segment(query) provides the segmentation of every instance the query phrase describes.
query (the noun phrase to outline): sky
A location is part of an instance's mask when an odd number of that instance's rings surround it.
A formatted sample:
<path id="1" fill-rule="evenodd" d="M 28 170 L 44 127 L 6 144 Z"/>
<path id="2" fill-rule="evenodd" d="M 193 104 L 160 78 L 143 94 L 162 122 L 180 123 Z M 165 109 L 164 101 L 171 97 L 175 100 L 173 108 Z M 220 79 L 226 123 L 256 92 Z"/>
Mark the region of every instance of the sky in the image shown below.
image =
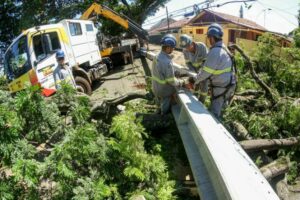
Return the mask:
<path id="1" fill-rule="evenodd" d="M 248 6 L 252 5 L 250 9 L 245 8 L 245 3 L 234 3 L 225 5 L 218 8 L 211 8 L 211 10 L 228 14 L 236 16 L 240 16 L 239 15 L 240 6 L 243 5 L 244 13 L 244 18 L 251 20 L 265 27 L 267 30 L 284 34 L 286 34 L 295 29 L 298 25 L 297 16 L 300 0 L 258 0 L 254 2 L 247 3 Z M 165 5 L 168 9 L 168 12 L 172 14 L 172 10 L 173 11 L 204 2 L 204 0 L 171 0 Z M 154 16 L 148 17 L 143 26 L 145 29 L 149 29 L 156 22 L 161 19 L 166 17 L 166 8 L 161 8 Z M 221 4 L 233 0 L 215 0 L 211 5 L 217 4 Z M 174 18 L 177 19 L 183 19 L 182 15 Z"/>

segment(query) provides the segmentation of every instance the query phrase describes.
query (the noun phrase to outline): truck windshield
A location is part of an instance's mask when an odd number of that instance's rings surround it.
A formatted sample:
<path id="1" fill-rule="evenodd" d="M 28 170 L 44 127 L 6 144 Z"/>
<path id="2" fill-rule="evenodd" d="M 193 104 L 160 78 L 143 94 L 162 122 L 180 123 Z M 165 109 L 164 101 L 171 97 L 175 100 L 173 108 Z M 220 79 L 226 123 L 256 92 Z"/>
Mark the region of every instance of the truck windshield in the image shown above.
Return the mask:
<path id="1" fill-rule="evenodd" d="M 22 75 L 29 71 L 31 69 L 31 65 L 29 61 L 29 57 L 27 45 L 27 40 L 25 36 L 23 36 L 12 45 L 8 50 L 5 55 L 4 62 L 4 70 L 8 80 L 11 81 L 16 78 L 17 78 Z"/>

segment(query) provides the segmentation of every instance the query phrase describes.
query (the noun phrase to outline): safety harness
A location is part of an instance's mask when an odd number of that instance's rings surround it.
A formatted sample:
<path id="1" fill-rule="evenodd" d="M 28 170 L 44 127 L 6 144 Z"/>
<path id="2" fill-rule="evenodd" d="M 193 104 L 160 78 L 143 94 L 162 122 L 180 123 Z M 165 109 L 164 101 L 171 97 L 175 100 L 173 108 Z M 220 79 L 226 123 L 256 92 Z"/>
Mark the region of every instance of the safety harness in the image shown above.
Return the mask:
<path id="1" fill-rule="evenodd" d="M 237 80 L 236 76 L 237 72 L 235 60 L 234 56 L 232 55 L 226 47 L 222 45 L 223 46 L 215 46 L 210 49 L 218 48 L 222 48 L 229 56 L 232 62 L 232 63 L 231 67 L 226 68 L 222 70 L 214 70 L 210 68 L 206 67 L 203 70 L 215 75 L 220 75 L 227 72 L 232 72 L 231 76 L 230 77 L 230 81 L 227 85 L 223 87 L 219 86 L 215 86 L 212 84 L 212 80 L 211 77 L 209 78 L 212 88 L 225 88 L 224 92 L 221 93 L 221 94 L 214 96 L 212 90 L 212 100 L 218 99 L 220 97 L 224 96 L 224 100 L 225 98 L 225 96 L 231 87 L 237 84 Z M 233 78 L 235 79 L 235 83 L 233 82 Z"/>

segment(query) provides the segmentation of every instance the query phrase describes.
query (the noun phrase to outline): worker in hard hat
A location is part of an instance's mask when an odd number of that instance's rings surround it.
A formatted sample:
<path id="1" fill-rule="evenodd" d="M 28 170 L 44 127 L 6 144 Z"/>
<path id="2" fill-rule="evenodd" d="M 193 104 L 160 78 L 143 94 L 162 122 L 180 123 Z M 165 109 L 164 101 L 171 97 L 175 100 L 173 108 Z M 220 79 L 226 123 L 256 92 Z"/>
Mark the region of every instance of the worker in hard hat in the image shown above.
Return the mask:
<path id="1" fill-rule="evenodd" d="M 172 99 L 174 99 L 176 91 L 175 87 L 180 87 L 184 85 L 184 81 L 176 78 L 174 72 L 173 64 L 171 54 L 176 46 L 176 39 L 172 34 L 167 34 L 162 38 L 161 43 L 161 50 L 159 54 L 154 58 L 152 66 L 152 89 L 158 103 L 160 107 L 160 114 L 167 114 L 170 110 L 171 105 L 172 103 Z"/>
<path id="2" fill-rule="evenodd" d="M 196 72 L 198 72 L 200 68 L 203 64 L 208 52 L 207 48 L 205 44 L 201 42 L 194 42 L 191 37 L 185 34 L 184 34 L 180 36 L 180 47 L 183 48 L 183 52 L 186 63 L 186 64 L 190 70 L 192 70 Z"/>
<path id="3" fill-rule="evenodd" d="M 60 50 L 59 49 L 56 53 L 57 66 L 54 71 L 53 74 L 56 89 L 61 89 L 61 83 L 63 82 L 67 83 L 76 89 L 76 84 L 72 73 L 69 67 L 65 63 L 65 56 L 64 51 Z"/>
<path id="4" fill-rule="evenodd" d="M 192 71 L 198 73 L 200 69 L 203 65 L 208 52 L 207 48 L 205 44 L 201 42 L 194 42 L 191 37 L 185 34 L 184 34 L 180 36 L 180 47 L 183 48 L 183 52 L 186 64 L 187 67 Z M 200 92 L 198 98 L 203 104 L 205 100 L 207 95 L 208 89 L 208 82 L 209 81 L 205 80 L 201 82 L 195 87 L 195 88 L 196 93 Z"/>
<path id="5" fill-rule="evenodd" d="M 212 89 L 211 96 L 211 102 L 210 111 L 219 119 L 221 116 L 221 110 L 228 102 L 233 95 L 236 87 L 236 83 L 235 70 L 233 64 L 232 56 L 230 52 L 224 44 L 222 40 L 223 34 L 223 29 L 219 24 L 215 23 L 209 26 L 207 34 L 208 39 L 211 45 L 211 47 L 203 67 L 195 77 L 194 75 L 194 79 L 196 83 L 202 81 L 209 80 L 211 89 Z"/>

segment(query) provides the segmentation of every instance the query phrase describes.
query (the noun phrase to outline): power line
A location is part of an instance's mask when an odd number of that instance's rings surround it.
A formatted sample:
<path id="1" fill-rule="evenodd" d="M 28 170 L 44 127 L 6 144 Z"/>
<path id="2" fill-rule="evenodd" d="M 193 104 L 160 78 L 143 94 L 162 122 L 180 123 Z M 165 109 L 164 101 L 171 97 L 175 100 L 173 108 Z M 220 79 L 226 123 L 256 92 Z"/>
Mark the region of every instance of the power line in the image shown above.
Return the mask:
<path id="1" fill-rule="evenodd" d="M 268 4 L 264 3 L 260 1 L 257 2 L 260 3 L 262 5 L 263 4 L 264 5 L 272 8 L 285 13 L 290 15 L 294 16 L 296 15 L 292 13 L 287 11 L 288 10 L 290 9 L 284 9 L 278 8 Z"/>
<path id="2" fill-rule="evenodd" d="M 194 5 L 195 5 L 199 6 L 203 4 L 208 3 L 208 1 L 206 0 L 206 1 L 196 4 L 189 6 L 176 10 L 175 10 L 171 12 L 168 13 L 171 15 L 177 12 L 184 11 L 184 12 L 188 10 L 189 9 L 193 9 Z M 152 20 L 166 16 L 166 14 L 162 14 L 162 15 L 156 17 L 151 19 L 151 20 L 148 21 L 153 21 Z M 220 0 L 216 0 L 218 1 Z M 149 20 L 145 20 L 147 21 Z"/>
<path id="3" fill-rule="evenodd" d="M 187 9 L 191 9 L 192 8 L 196 5 L 198 6 L 202 5 L 206 3 L 209 4 L 209 6 L 206 7 L 207 9 L 216 7 L 220 7 L 227 4 L 236 3 L 257 2 L 256 1 L 258 0 L 236 0 L 234 1 L 230 1 L 219 4 L 211 5 L 209 3 L 209 1 L 202 2 L 198 4 L 193 4 L 195 5 L 190 6 L 180 9 L 173 11 L 169 13 L 170 15 L 168 16 L 172 17 L 176 17 L 181 16 L 183 15 L 182 11 L 185 11 L 185 13 Z M 144 24 L 144 26 L 148 26 L 156 23 L 161 21 L 163 19 L 156 20 L 153 22 L 150 21 L 154 21 L 153 20 L 159 18 L 166 16 L 165 14 L 154 18 L 150 19 L 152 20 L 147 20 L 149 21 L 148 24 L 146 19 L 146 24 Z M 221 0 L 217 0 L 213 3 L 215 3 Z M 177 13 L 179 14 L 176 14 Z"/>
<path id="4" fill-rule="evenodd" d="M 293 22 L 291 22 L 291 21 L 280 14 L 278 14 L 280 13 L 274 10 L 272 11 L 274 12 L 279 16 L 284 19 L 288 22 L 293 25 L 298 26 L 298 25 Z M 265 6 L 269 6 L 268 5 L 263 3 L 259 1 L 256 1 L 264 7 L 267 8 L 269 8 Z M 278 10 L 278 8 L 271 6 L 270 7 L 271 7 Z M 293 16 L 295 16 L 294 14 Z"/>

